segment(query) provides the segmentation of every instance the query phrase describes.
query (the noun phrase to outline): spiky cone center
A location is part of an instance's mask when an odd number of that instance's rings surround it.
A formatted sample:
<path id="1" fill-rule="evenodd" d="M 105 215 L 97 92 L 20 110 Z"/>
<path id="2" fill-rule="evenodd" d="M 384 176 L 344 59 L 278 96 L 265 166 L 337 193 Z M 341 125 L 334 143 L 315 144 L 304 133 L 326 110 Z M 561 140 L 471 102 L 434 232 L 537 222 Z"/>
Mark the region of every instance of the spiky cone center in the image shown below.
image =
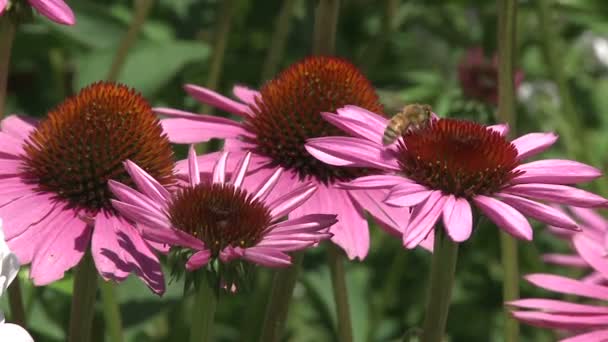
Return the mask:
<path id="1" fill-rule="evenodd" d="M 83 89 L 75 96 L 69 98 L 48 113 L 48 117 L 40 123 L 23 145 L 25 153 L 22 168 L 22 176 L 26 181 L 36 185 L 39 191 L 53 193 L 69 207 L 93 213 L 103 210 L 113 211 L 110 201 L 112 196 L 107 183 L 112 179 L 134 187 L 133 181 L 123 166 L 123 162 L 128 159 L 137 164 L 162 184 L 167 185 L 173 183 L 173 153 L 168 139 L 164 133 L 158 119 L 145 99 L 134 90 L 122 85 L 106 82 L 98 82 Z"/>
<path id="2" fill-rule="evenodd" d="M 255 115 L 245 123 L 256 134 L 253 139 L 257 152 L 270 158 L 274 164 L 297 172 L 301 179 L 315 178 L 319 181 L 327 184 L 338 180 L 345 181 L 365 174 L 367 170 L 331 166 L 320 162 L 306 151 L 304 146 L 307 139 L 317 137 L 346 135 L 341 130 L 325 121 L 321 115 L 322 112 L 333 112 L 346 105 L 355 105 L 377 113 L 383 113 L 383 108 L 375 91 L 370 83 L 356 67 L 345 60 L 334 57 L 315 56 L 310 57 L 292 65 L 264 85 L 260 90 L 261 98 L 252 109 Z"/>
<path id="3" fill-rule="evenodd" d="M 478 194 L 491 194 L 497 192 L 519 173 L 513 170 L 519 164 L 516 147 L 497 132 L 490 130 L 486 127 L 473 122 L 453 119 L 440 119 L 426 126 L 404 133 L 403 138 L 398 147 L 398 160 L 403 173 L 407 177 L 431 189 L 441 190 L 445 193 L 470 198 Z"/>
<path id="4" fill-rule="evenodd" d="M 201 183 L 194 187 L 187 187 L 179 190 L 175 195 L 168 209 L 169 218 L 173 226 L 201 240 L 210 249 L 213 256 L 217 256 L 223 249 L 230 246 L 245 248 L 254 246 L 260 242 L 271 222 L 272 218 L 269 210 L 261 201 L 254 199 L 252 195 L 240 188 L 236 188 L 230 184 L 206 183 Z"/>

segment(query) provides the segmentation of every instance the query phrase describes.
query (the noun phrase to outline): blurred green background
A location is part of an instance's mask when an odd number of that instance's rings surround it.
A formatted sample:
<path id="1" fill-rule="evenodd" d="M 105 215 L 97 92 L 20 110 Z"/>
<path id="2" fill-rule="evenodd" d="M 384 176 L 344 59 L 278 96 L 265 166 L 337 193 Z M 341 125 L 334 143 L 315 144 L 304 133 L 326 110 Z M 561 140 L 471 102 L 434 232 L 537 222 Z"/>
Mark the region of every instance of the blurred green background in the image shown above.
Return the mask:
<path id="1" fill-rule="evenodd" d="M 128 57 L 118 80 L 141 91 L 153 106 L 169 106 L 199 112 L 202 108 L 181 89 L 184 83 L 209 85 L 228 95 L 234 83 L 257 87 L 283 67 L 310 54 L 315 0 L 252 1 L 156 0 Z M 342 0 L 335 53 L 350 60 L 360 67 L 378 89 L 389 115 L 407 102 L 428 102 L 439 115 L 474 119 L 489 123 L 496 122 L 493 106 L 464 97 L 458 81 L 457 67 L 469 47 L 482 46 L 490 58 L 496 50 L 496 2 L 456 0 L 445 1 Z M 608 2 L 600 0 L 549 0 L 547 9 L 537 5 L 546 1 L 520 1 L 518 14 L 517 65 L 526 76 L 518 91 L 516 135 L 538 131 L 570 132 L 570 137 L 562 140 L 545 156 L 575 158 L 605 170 L 608 133 Z M 59 26 L 39 16 L 18 29 L 11 62 L 7 113 L 19 113 L 40 117 L 70 94 L 90 83 L 104 78 L 133 16 L 133 1 L 115 1 L 68 0 L 78 19 L 75 27 Z M 404 251 L 400 242 L 373 227 L 371 252 L 365 261 L 347 264 L 355 341 L 398 341 L 406 331 L 414 332 L 422 322 L 430 255 L 422 250 Z M 483 220 L 471 240 L 462 245 L 457 268 L 457 280 L 448 325 L 449 341 L 501 341 L 503 321 L 502 272 L 497 229 Z M 171 283 L 164 298 L 154 296 L 136 279 L 130 278 L 117 289 L 128 341 L 182 341 L 188 338 L 191 300 L 181 301 L 183 284 Z M 287 341 L 336 341 L 335 310 L 323 246 L 307 252 L 304 271 L 297 285 L 289 317 Z M 261 269 L 252 290 L 221 297 L 216 322 L 217 341 L 256 341 L 262 321 L 271 272 Z M 69 317 L 71 276 L 44 288 L 31 288 L 25 268 L 21 271 L 29 317 L 29 329 L 38 341 L 62 341 Z M 550 235 L 536 221 L 534 243 L 520 243 L 520 268 L 522 273 L 551 272 L 573 275 L 578 273 L 542 264 L 541 253 L 567 251 L 569 246 Z M 551 341 L 556 338 L 548 331 L 522 326 L 522 341 Z M 213 55 L 219 51 L 217 37 L 226 27 L 225 50 L 217 75 L 210 78 Z M 94 322 L 96 341 L 104 341 L 104 320 L 99 309 Z M 547 295 L 521 281 L 522 296 Z M 607 196 L 602 182 L 587 186 Z M 284 26 L 277 32 L 279 13 L 285 13 Z M 7 298 L 2 298 L 1 307 L 8 311 Z M 553 64 L 547 58 L 554 48 Z M 210 142 L 211 149 L 221 145 Z"/>

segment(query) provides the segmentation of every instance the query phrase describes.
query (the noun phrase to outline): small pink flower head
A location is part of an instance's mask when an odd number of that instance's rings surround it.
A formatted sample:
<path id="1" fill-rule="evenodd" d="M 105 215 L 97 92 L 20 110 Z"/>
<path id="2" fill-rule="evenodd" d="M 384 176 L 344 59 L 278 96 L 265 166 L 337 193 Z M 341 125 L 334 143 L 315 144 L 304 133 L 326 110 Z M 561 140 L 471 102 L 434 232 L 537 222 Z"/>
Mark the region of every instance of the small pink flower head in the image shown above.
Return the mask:
<path id="1" fill-rule="evenodd" d="M 469 49 L 466 53 L 465 56 L 458 66 L 458 75 L 462 90 L 465 96 L 471 98 L 479 100 L 493 105 L 497 105 L 498 97 L 498 60 L 496 56 L 491 60 L 487 59 L 484 55 L 483 49 L 479 47 Z M 514 76 L 514 86 L 517 89 L 523 80 L 523 71 L 517 70 Z"/>
<path id="2" fill-rule="evenodd" d="M 325 114 L 326 119 L 350 133 L 354 137 L 330 137 L 309 139 L 306 150 L 322 161 L 334 165 L 374 168 L 386 171 L 384 175 L 366 176 L 341 185 L 353 189 L 385 188 L 390 190 L 384 202 L 392 206 L 412 208 L 412 215 L 403 237 L 404 246 L 414 248 L 427 237 L 441 216 L 445 227 L 452 241 L 461 242 L 467 240 L 472 232 L 472 204 L 501 228 L 519 239 L 532 240 L 532 228 L 524 215 L 559 227 L 578 230 L 576 223 L 562 212 L 539 201 L 588 207 L 606 205 L 607 199 L 567 185 L 596 179 L 602 172 L 590 166 L 569 160 L 541 160 L 522 164 L 523 159 L 541 152 L 553 144 L 558 137 L 551 133 L 532 133 L 510 141 L 505 138 L 506 126 L 486 127 L 473 122 L 453 119 L 440 119 L 418 129 L 405 131 L 396 144 L 384 146 L 381 139 L 388 120 L 358 107 L 348 106 L 333 114 Z"/>
<path id="3" fill-rule="evenodd" d="M 28 0 L 30 5 L 47 18 L 57 23 L 67 25 L 75 25 L 75 17 L 70 7 L 62 0 Z M 12 2 L 15 0 L 0 0 L 0 15 L 3 15 L 5 11 L 10 11 L 12 8 L 18 6 Z"/>
<path id="4" fill-rule="evenodd" d="M 242 185 L 251 159 L 250 152 L 240 161 L 229 180 L 227 166 L 228 153 L 223 153 L 217 162 L 210 179 L 201 180 L 195 153 L 192 146 L 188 157 L 189 183 L 178 190 L 171 193 L 144 171 L 132 162 L 127 162 L 126 167 L 137 185 L 138 191 L 117 182 L 110 181 L 111 188 L 118 199 L 113 201 L 113 205 L 120 213 L 141 225 L 144 236 L 156 242 L 185 248 L 189 253 L 185 268 L 191 272 L 207 265 L 213 260 L 226 264 L 237 259 L 268 267 L 285 267 L 291 265 L 291 259 L 287 252 L 303 249 L 314 245 L 330 237 L 329 227 L 336 222 L 335 215 L 312 214 L 289 220 L 283 220 L 286 215 L 307 200 L 317 189 L 312 183 L 303 184 L 287 194 L 273 200 L 267 200 L 283 170 L 279 169 L 267 179 L 257 185 L 252 192 Z"/>

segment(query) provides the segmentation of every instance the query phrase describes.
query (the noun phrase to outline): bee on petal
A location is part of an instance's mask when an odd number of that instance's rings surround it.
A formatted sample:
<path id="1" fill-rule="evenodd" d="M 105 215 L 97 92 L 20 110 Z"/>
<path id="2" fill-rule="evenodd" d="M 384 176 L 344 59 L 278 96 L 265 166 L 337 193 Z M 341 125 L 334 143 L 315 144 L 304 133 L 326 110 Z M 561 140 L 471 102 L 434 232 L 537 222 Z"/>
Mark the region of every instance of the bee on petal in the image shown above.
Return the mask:
<path id="1" fill-rule="evenodd" d="M 432 107 L 427 104 L 411 104 L 404 106 L 402 110 L 391 118 L 384 132 L 382 141 L 384 145 L 388 145 L 392 143 L 400 136 L 409 129 L 415 129 L 427 124 L 431 117 Z"/>

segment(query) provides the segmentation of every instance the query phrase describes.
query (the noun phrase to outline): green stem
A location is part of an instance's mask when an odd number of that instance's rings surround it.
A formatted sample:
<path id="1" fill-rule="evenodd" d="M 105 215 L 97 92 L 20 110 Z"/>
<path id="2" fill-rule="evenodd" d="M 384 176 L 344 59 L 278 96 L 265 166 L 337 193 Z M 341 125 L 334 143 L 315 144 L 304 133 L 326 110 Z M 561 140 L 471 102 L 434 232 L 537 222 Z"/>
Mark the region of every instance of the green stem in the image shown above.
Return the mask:
<path id="1" fill-rule="evenodd" d="M 18 275 L 8 288 L 9 303 L 11 312 L 11 322 L 17 324 L 27 329 L 27 323 L 26 319 L 25 308 L 23 300 L 20 279 Z"/>
<path id="2" fill-rule="evenodd" d="M 276 342 L 281 341 L 281 339 L 287 317 L 289 305 L 293 295 L 293 291 L 302 265 L 303 257 L 303 253 L 296 253 L 292 259 L 292 267 L 277 270 L 274 277 L 269 299 L 266 310 L 262 331 L 259 342 Z"/>
<path id="3" fill-rule="evenodd" d="M 272 78 L 277 71 L 279 64 L 284 52 L 289 32 L 290 22 L 296 2 L 295 0 L 284 0 L 279 14 L 276 20 L 275 28 L 262 70 L 262 75 L 261 80 L 263 82 Z"/>
<path id="4" fill-rule="evenodd" d="M 15 24 L 9 16 L 6 15 L 0 18 L 0 117 L 1 119 L 4 115 L 6 101 L 7 85 L 11 52 L 12 46 L 14 39 L 16 28 Z"/>
<path id="5" fill-rule="evenodd" d="M 75 270 L 73 289 L 68 342 L 76 342 L 91 341 L 91 333 L 97 287 L 97 272 L 90 253 L 86 252 L 79 264 Z"/>
<path id="6" fill-rule="evenodd" d="M 516 32 L 516 19 L 517 9 L 515 0 L 498 0 L 497 6 L 498 16 L 498 49 L 499 71 L 498 76 L 499 88 L 498 116 L 501 121 L 509 124 L 512 128 L 511 133 L 513 135 L 516 125 L 514 111 L 515 106 L 514 83 L 513 75 L 514 71 Z M 503 282 L 503 301 L 510 301 L 519 298 L 519 281 L 518 258 L 517 241 L 508 234 L 501 232 L 501 255 L 504 273 Z M 515 342 L 519 340 L 519 323 L 505 312 L 504 338 L 506 342 Z"/>
<path id="7" fill-rule="evenodd" d="M 396 19 L 399 7 L 400 0 L 385 0 L 385 8 L 380 30 L 368 47 L 363 52 L 361 61 L 365 68 L 365 71 L 369 72 L 371 70 L 375 67 L 392 35 L 394 31 L 397 27 L 396 23 Z"/>
<path id="8" fill-rule="evenodd" d="M 335 244 L 329 242 L 328 249 L 328 261 L 330 269 L 335 305 L 336 303 L 337 316 L 338 340 L 342 342 L 349 342 L 353 341 L 352 328 L 350 310 L 348 299 L 348 292 L 346 284 L 345 269 L 343 254 Z"/>
<path id="9" fill-rule="evenodd" d="M 106 281 L 99 277 L 98 281 L 103 307 L 103 313 L 107 332 L 112 342 L 123 342 L 122 322 L 121 315 L 115 292 L 115 286 L 112 282 Z"/>
<path id="10" fill-rule="evenodd" d="M 458 244 L 452 241 L 444 232 L 443 227 L 435 227 L 435 237 L 434 248 L 432 259 L 429 291 L 427 295 L 427 305 L 423 330 L 421 337 L 421 342 L 440 342 L 444 334 L 447 320 L 452 290 L 455 279 L 455 272 L 458 250 Z"/>
<path id="11" fill-rule="evenodd" d="M 315 10 L 315 23 L 313 41 L 313 55 L 333 55 L 335 50 L 335 45 L 337 25 L 340 2 L 339 0 L 320 0 Z"/>
<path id="12" fill-rule="evenodd" d="M 193 309 L 190 340 L 192 342 L 206 342 L 213 341 L 213 330 L 214 320 L 218 299 L 218 291 L 211 286 L 211 281 L 207 277 L 203 276 L 199 282 Z"/>
<path id="13" fill-rule="evenodd" d="M 106 79 L 109 81 L 116 81 L 125 62 L 129 51 L 135 42 L 138 35 L 141 30 L 146 19 L 153 5 L 153 0 L 135 0 L 133 17 L 127 32 L 120 43 L 109 71 Z"/>

